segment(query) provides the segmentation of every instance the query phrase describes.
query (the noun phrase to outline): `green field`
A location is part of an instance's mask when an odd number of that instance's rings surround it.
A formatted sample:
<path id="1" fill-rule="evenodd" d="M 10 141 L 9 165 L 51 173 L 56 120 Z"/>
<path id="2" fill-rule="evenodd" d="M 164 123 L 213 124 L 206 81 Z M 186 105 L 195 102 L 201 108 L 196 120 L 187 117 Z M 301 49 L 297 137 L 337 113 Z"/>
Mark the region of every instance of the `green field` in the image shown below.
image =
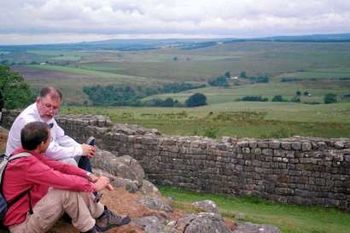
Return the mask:
<path id="1" fill-rule="evenodd" d="M 64 95 L 63 113 L 74 112 L 108 114 L 114 122 L 130 123 L 158 129 L 165 134 L 200 135 L 215 137 L 227 136 L 248 137 L 287 137 L 295 135 L 326 137 L 350 137 L 349 103 L 350 95 L 350 43 L 258 42 L 236 42 L 197 49 L 185 49 L 170 47 L 149 50 L 121 51 L 109 49 L 99 50 L 66 49 L 58 50 L 48 48 L 12 51 L 2 51 L 0 59 L 18 63 L 12 68 L 21 73 L 33 88 L 37 89 L 49 84 L 59 87 Z M 207 84 L 208 79 L 215 78 L 229 71 L 232 77 L 238 77 L 243 70 L 249 77 L 265 73 L 271 78 L 269 83 L 254 83 L 241 79 L 231 80 L 229 88 L 208 87 L 176 93 L 149 96 L 142 101 L 158 98 L 164 99 L 170 97 L 182 103 L 191 95 L 198 92 L 206 94 L 208 105 L 200 108 L 149 108 L 115 107 L 72 107 L 72 105 L 87 105 L 91 103 L 82 90 L 84 86 L 119 84 L 141 86 L 152 86 L 176 82 L 194 82 L 200 84 Z M 285 102 L 278 103 L 270 101 L 274 96 L 281 95 L 287 102 L 295 97 L 297 92 L 301 93 L 300 97 L 301 103 Z M 261 96 L 269 99 L 269 102 L 244 102 L 236 101 L 245 96 Z M 323 104 L 324 96 L 329 93 L 335 93 L 339 99 L 337 104 Z M 310 95 L 303 95 L 306 91 Z"/>
<path id="2" fill-rule="evenodd" d="M 297 135 L 304 136 L 327 137 L 350 137 L 350 103 L 343 103 L 328 105 L 323 104 L 317 105 L 311 105 L 292 103 L 277 103 L 269 102 L 265 103 L 253 102 L 233 102 L 229 103 L 216 104 L 195 108 L 159 108 L 113 107 L 64 107 L 61 113 L 90 114 L 99 114 L 109 116 L 113 122 L 133 124 L 138 124 L 148 128 L 158 128 L 163 134 L 178 135 L 198 135 L 214 137 L 218 138 L 224 136 L 273 138 L 288 137 Z"/>
<path id="3" fill-rule="evenodd" d="M 202 200 L 211 200 L 215 202 L 224 218 L 238 222 L 241 221 L 246 221 L 258 224 L 270 224 L 276 226 L 284 233 L 345 233 L 349 232 L 350 224 L 350 215 L 335 209 L 329 209 L 318 207 L 310 207 L 290 205 L 284 205 L 250 197 L 235 197 L 224 195 L 208 194 L 189 191 L 168 187 L 159 187 L 162 195 L 171 197 L 175 200 L 173 205 L 186 211 L 190 209 L 192 211 L 190 203 Z"/>

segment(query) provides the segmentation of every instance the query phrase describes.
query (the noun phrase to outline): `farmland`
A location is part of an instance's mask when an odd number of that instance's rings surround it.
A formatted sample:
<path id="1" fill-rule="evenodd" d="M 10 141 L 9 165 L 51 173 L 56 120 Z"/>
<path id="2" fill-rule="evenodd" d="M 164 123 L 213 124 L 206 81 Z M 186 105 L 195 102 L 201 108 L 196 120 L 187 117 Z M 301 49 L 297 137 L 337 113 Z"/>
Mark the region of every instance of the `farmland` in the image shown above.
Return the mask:
<path id="1" fill-rule="evenodd" d="M 53 49 L 48 46 L 41 48 L 22 49 L 7 51 L 5 46 L 0 48 L 0 60 L 13 64 L 12 69 L 21 73 L 35 90 L 49 84 L 59 87 L 64 95 L 63 113 L 88 113 L 109 115 L 114 122 L 138 124 L 148 127 L 157 128 L 162 132 L 168 134 L 193 135 L 201 135 L 213 137 L 229 136 L 246 137 L 288 137 L 293 135 L 327 137 L 350 137 L 350 121 L 348 116 L 350 112 L 350 43 L 346 42 L 333 43 L 325 42 L 320 43 L 248 41 L 249 42 L 220 43 L 208 47 L 193 49 L 185 49 L 169 46 L 147 50 L 87 49 Z M 176 82 L 189 82 L 199 84 L 207 84 L 204 88 L 189 90 L 178 93 L 171 93 L 148 96 L 143 100 L 172 98 L 182 103 L 192 94 L 198 92 L 206 94 L 208 105 L 196 108 L 189 108 L 111 107 L 102 107 L 90 106 L 91 102 L 83 91 L 83 87 L 98 85 L 104 86 L 112 85 L 152 86 Z M 228 87 L 216 87 L 208 85 L 208 80 L 224 74 L 229 71 L 233 79 Z M 248 76 L 266 75 L 270 78 L 268 83 L 252 83 L 239 77 L 243 70 Z M 248 102 L 236 101 L 245 96 L 261 96 L 268 99 L 268 102 Z M 337 95 L 338 103 L 324 104 L 324 96 L 329 93 Z M 270 102 L 275 95 L 281 95 L 286 102 Z M 297 94 L 300 102 L 290 102 Z"/>

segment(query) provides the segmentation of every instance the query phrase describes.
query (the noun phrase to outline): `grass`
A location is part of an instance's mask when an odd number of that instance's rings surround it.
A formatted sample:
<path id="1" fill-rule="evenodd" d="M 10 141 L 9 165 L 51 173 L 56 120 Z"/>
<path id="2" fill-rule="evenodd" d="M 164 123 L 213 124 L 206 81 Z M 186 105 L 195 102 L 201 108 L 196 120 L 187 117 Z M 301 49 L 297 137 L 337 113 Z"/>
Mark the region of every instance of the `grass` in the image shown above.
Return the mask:
<path id="1" fill-rule="evenodd" d="M 82 91 L 84 86 L 119 84 L 152 85 L 167 82 L 192 82 L 207 83 L 208 79 L 221 75 L 228 71 L 234 76 L 238 76 L 242 70 L 249 76 L 266 73 L 271 77 L 269 84 L 250 84 L 246 81 L 240 81 L 229 88 L 209 87 L 173 94 L 151 96 L 146 99 L 171 97 L 183 103 L 192 93 L 201 92 L 208 97 L 208 105 L 200 108 L 124 108 L 120 107 L 62 108 L 63 112 L 101 114 L 110 116 L 114 122 L 137 124 L 150 128 L 157 128 L 165 134 L 194 135 L 209 135 L 213 137 L 229 136 L 246 137 L 288 137 L 294 135 L 326 137 L 350 137 L 350 102 L 327 105 L 322 104 L 324 95 L 331 92 L 336 94 L 340 97 L 350 93 L 350 80 L 339 80 L 350 76 L 350 43 L 291 43 L 269 42 L 243 42 L 241 43 L 229 43 L 201 49 L 185 50 L 173 48 L 167 48 L 156 50 L 123 52 L 114 50 L 83 51 L 53 50 L 48 49 L 42 50 L 20 51 L 2 54 L 2 59 L 13 61 L 44 59 L 50 62 L 59 62 L 66 61 L 65 66 L 53 65 L 17 66 L 17 70 L 23 73 L 31 86 L 38 89 L 49 84 L 56 86 L 62 90 L 66 105 L 84 105 L 89 103 L 88 98 Z M 282 95 L 284 99 L 291 100 L 298 91 L 312 93 L 311 97 L 301 95 L 301 101 L 309 104 L 258 102 L 237 102 L 236 99 L 250 95 L 266 97 L 270 99 L 276 95 Z M 294 77 L 300 79 L 296 82 L 279 82 L 284 77 Z"/>
<path id="2" fill-rule="evenodd" d="M 350 137 L 350 120 L 348 116 L 350 111 L 350 103 L 343 103 L 327 105 L 311 105 L 290 103 L 256 102 L 232 102 L 230 103 L 210 105 L 204 107 L 192 108 L 151 108 L 129 107 L 64 107 L 61 113 L 88 114 L 97 114 L 109 116 L 113 122 L 120 123 L 137 124 L 149 128 L 157 128 L 163 133 L 171 135 L 196 135 L 207 136 L 209 132 L 212 137 L 218 138 L 224 136 L 271 138 L 289 137 L 294 135 L 322 137 Z"/>
<path id="3" fill-rule="evenodd" d="M 220 194 L 209 194 L 190 191 L 176 188 L 161 186 L 160 189 L 162 195 L 175 198 L 174 206 L 178 208 L 186 209 L 191 202 L 203 200 L 212 200 L 217 204 L 223 216 L 232 220 L 236 217 L 235 221 L 247 221 L 259 224 L 269 224 L 277 226 L 284 233 L 345 233 L 349 232 L 350 226 L 350 214 L 334 209 L 330 209 L 318 207 L 313 207 L 290 205 L 275 203 L 252 197 L 236 197 Z"/>
<path id="4" fill-rule="evenodd" d="M 84 69 L 77 67 L 59 66 L 55 65 L 49 65 L 45 64 L 47 65 L 31 65 L 32 68 L 42 70 L 54 71 L 72 74 L 76 74 L 89 77 L 94 77 L 98 79 L 103 78 L 111 78 L 115 79 L 115 81 L 123 82 L 123 80 L 127 80 L 131 83 L 135 82 L 139 82 L 144 83 L 152 81 L 143 77 L 139 77 L 124 75 L 120 75 L 114 74 L 107 72 L 90 70 Z"/>

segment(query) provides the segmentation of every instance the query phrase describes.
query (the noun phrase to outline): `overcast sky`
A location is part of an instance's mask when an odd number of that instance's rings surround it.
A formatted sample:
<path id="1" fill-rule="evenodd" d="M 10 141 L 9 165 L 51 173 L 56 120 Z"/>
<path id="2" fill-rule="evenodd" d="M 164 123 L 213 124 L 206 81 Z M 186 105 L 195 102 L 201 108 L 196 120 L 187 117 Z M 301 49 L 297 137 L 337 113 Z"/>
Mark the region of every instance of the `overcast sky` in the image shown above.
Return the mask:
<path id="1" fill-rule="evenodd" d="M 0 0 L 0 44 L 23 44 L 69 42 L 99 40 L 115 38 L 211 38 L 215 37 L 236 38 L 256 37 L 276 35 L 291 35 L 341 33 L 350 32 L 350 0 L 344 0 Z"/>

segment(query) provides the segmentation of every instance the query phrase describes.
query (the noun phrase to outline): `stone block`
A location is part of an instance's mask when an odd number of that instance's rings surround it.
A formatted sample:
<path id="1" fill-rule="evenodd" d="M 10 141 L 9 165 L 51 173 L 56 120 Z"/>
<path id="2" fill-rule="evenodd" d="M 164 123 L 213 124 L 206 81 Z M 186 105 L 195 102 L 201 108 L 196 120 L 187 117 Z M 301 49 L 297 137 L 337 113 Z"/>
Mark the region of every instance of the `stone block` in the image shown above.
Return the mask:
<path id="1" fill-rule="evenodd" d="M 257 141 L 253 140 L 249 141 L 249 146 L 251 149 L 255 149 L 257 146 Z"/>
<path id="2" fill-rule="evenodd" d="M 299 142 L 292 142 L 291 147 L 293 150 L 297 151 L 301 150 L 302 146 L 303 145 Z"/>
<path id="3" fill-rule="evenodd" d="M 262 154 L 268 156 L 273 156 L 273 150 L 271 149 L 269 149 L 265 148 L 267 149 L 262 149 Z"/>
<path id="4" fill-rule="evenodd" d="M 307 142 L 303 142 L 302 145 L 302 151 L 309 151 L 313 148 L 312 147 L 311 143 Z"/>
<path id="5" fill-rule="evenodd" d="M 270 141 L 269 144 L 269 148 L 276 149 L 280 148 L 281 144 L 281 142 L 276 140 L 272 140 L 274 141 Z"/>
<path id="6" fill-rule="evenodd" d="M 283 141 L 281 143 L 281 148 L 282 148 L 286 150 L 290 150 L 291 148 L 291 142 L 287 142 Z"/>
<path id="7" fill-rule="evenodd" d="M 258 141 L 258 147 L 261 148 L 268 148 L 269 146 L 269 145 L 268 141 Z"/>

